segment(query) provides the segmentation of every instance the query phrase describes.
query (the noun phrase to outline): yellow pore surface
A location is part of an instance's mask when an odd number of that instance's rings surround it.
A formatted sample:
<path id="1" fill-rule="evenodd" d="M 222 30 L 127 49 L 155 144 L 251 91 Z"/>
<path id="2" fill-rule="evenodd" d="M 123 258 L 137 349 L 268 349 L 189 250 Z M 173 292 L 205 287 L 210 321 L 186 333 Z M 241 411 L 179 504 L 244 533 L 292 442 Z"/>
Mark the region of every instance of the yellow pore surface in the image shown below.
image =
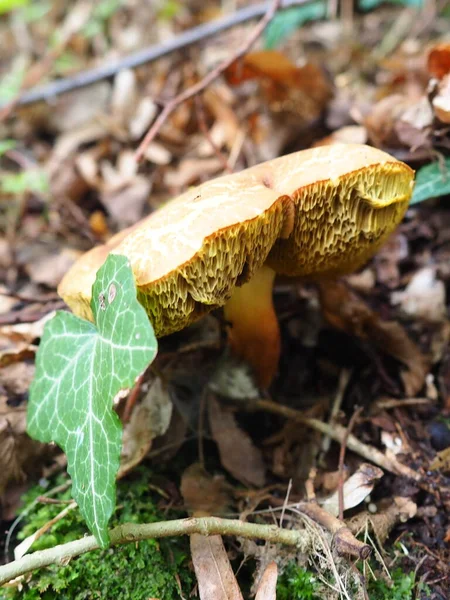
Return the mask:
<path id="1" fill-rule="evenodd" d="M 313 278 L 352 271 L 361 265 L 373 254 L 402 219 L 412 192 L 414 173 L 410 168 L 382 151 L 363 145 L 336 144 L 290 154 L 231 175 L 226 175 L 189 190 L 135 225 L 113 237 L 106 245 L 95 248 L 81 257 L 64 278 L 58 292 L 77 315 L 92 319 L 90 305 L 91 289 L 97 271 L 110 252 L 127 256 L 135 277 L 139 299 L 146 309 L 158 337 L 181 329 L 207 312 L 226 303 L 235 287 L 249 281 L 256 270 L 266 263 L 281 274 Z"/>

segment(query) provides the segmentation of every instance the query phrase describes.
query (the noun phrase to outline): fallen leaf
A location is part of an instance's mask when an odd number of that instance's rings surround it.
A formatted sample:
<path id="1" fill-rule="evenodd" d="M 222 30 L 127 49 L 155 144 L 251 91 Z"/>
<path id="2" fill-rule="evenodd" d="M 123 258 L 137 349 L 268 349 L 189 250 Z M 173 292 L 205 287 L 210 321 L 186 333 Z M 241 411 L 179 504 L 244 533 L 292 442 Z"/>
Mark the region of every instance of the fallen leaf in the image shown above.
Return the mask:
<path id="1" fill-rule="evenodd" d="M 229 503 L 229 498 L 224 485 L 224 481 L 222 477 L 211 477 L 204 469 L 202 465 L 198 463 L 194 463 L 184 471 L 181 482 L 181 491 L 187 510 L 191 513 L 197 515 L 217 515 L 225 512 Z"/>
<path id="2" fill-rule="evenodd" d="M 437 93 L 432 100 L 432 104 L 434 112 L 436 116 L 441 122 L 446 124 L 450 124 L 450 75 L 446 75 L 439 83 L 437 90 Z"/>
<path id="3" fill-rule="evenodd" d="M 275 113 L 283 112 L 297 115 L 303 124 L 319 117 L 332 96 L 332 88 L 328 79 L 322 69 L 313 63 L 297 66 L 284 53 L 274 50 L 263 50 L 250 53 L 227 69 L 225 75 L 230 84 L 237 85 L 247 81 L 257 80 L 270 110 Z"/>
<path id="4" fill-rule="evenodd" d="M 399 305 L 403 313 L 410 318 L 419 319 L 432 323 L 439 323 L 444 321 L 447 315 L 446 300 L 446 292 L 444 283 L 436 278 L 436 270 L 432 267 L 426 267 L 416 272 L 407 286 L 403 291 L 393 292 L 391 300 L 394 305 Z"/>
<path id="5" fill-rule="evenodd" d="M 39 464 L 44 457 L 48 457 L 55 453 L 56 449 L 32 440 L 26 433 L 26 400 L 28 389 L 34 374 L 34 365 L 25 362 L 21 362 L 0 368 L 0 499 L 4 494 L 7 487 L 24 481 L 26 474 L 35 474 L 41 470 Z"/>
<path id="6" fill-rule="evenodd" d="M 0 368 L 14 362 L 20 358 L 25 358 L 25 355 L 33 356 L 37 348 L 31 343 L 41 337 L 46 323 L 50 319 L 55 315 L 54 310 L 39 320 L 29 323 L 23 323 L 12 325 L 5 325 L 0 327 Z"/>
<path id="7" fill-rule="evenodd" d="M 208 405 L 208 415 L 212 435 L 218 446 L 222 465 L 234 477 L 245 484 L 260 487 L 265 483 L 265 467 L 261 452 L 253 443 L 249 435 L 240 428 L 231 409 L 221 405 L 214 394 L 209 394 Z"/>
<path id="8" fill-rule="evenodd" d="M 389 238 L 374 258 L 374 265 L 376 272 L 378 282 L 391 289 L 398 287 L 400 280 L 400 276 L 399 263 L 403 260 L 408 257 L 409 251 L 407 237 L 399 233 L 393 233 Z"/>
<path id="9" fill-rule="evenodd" d="M 347 287 L 341 282 L 337 281 L 319 282 L 319 294 L 325 318 L 333 325 L 349 334 L 372 343 L 383 353 L 391 356 L 403 364 L 405 368 L 400 374 L 406 396 L 414 398 L 424 385 L 430 364 L 428 359 L 424 356 L 399 323 L 392 321 L 384 321 Z"/>
<path id="10" fill-rule="evenodd" d="M 255 598 L 255 600 L 276 600 L 276 590 L 278 575 L 278 568 L 276 562 L 271 562 L 266 568 L 260 580 Z"/>
<path id="11" fill-rule="evenodd" d="M 450 42 L 443 42 L 435 45 L 429 52 L 427 62 L 427 67 L 430 74 L 438 79 L 441 79 L 450 72 Z"/>
<path id="12" fill-rule="evenodd" d="M 450 447 L 438 452 L 430 465 L 430 470 L 441 470 L 445 472 L 450 471 Z"/>
<path id="13" fill-rule="evenodd" d="M 200 600 L 243 600 L 243 599 L 220 535 L 204 536 L 194 533 L 190 538 L 191 555 L 198 584 Z M 181 491 L 187 508 L 193 515 L 199 517 L 224 512 L 228 503 L 228 497 L 224 489 L 223 479 L 210 477 L 200 464 L 192 464 L 183 474 L 181 484 Z"/>
<path id="14" fill-rule="evenodd" d="M 190 536 L 190 545 L 192 560 L 197 580 L 200 600 L 244 600 L 234 574 L 220 535 L 214 535 L 206 537 L 199 534 L 194 534 Z"/>
<path id="15" fill-rule="evenodd" d="M 348 125 L 340 128 L 328 136 L 317 141 L 313 145 L 313 147 L 329 145 L 336 143 L 346 143 L 363 144 L 367 143 L 367 131 L 365 127 L 360 125 Z"/>
<path id="16" fill-rule="evenodd" d="M 118 477 L 122 477 L 143 460 L 150 449 L 154 438 L 165 434 L 170 424 L 172 413 L 172 403 L 168 392 L 161 379 L 157 377 L 151 384 L 150 388 L 139 404 L 135 406 L 129 421 L 124 427 L 122 444 L 121 461 Z"/>
<path id="17" fill-rule="evenodd" d="M 373 491 L 375 484 L 383 475 L 383 471 L 377 467 L 367 463 L 363 463 L 359 467 L 357 471 L 345 482 L 343 488 L 344 510 L 347 510 L 360 504 Z M 337 490 L 334 494 L 325 499 L 319 499 L 319 503 L 326 511 L 335 516 L 339 516 L 339 494 Z"/>

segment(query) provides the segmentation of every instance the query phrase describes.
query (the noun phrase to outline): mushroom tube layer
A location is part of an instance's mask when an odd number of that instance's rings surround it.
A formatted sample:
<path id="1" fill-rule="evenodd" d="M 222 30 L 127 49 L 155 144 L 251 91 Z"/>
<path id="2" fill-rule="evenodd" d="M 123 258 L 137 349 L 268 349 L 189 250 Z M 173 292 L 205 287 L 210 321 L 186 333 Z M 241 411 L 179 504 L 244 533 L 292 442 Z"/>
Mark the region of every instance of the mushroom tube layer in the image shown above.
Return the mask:
<path id="1" fill-rule="evenodd" d="M 236 287 L 245 284 L 264 264 L 281 274 L 314 278 L 353 271 L 367 261 L 402 219 L 412 192 L 414 173 L 408 166 L 383 152 L 364 145 L 336 144 L 290 154 L 239 172 L 212 180 L 184 193 L 132 227 L 116 235 L 105 245 L 95 248 L 81 257 L 63 278 L 57 291 L 76 314 L 92 320 L 91 289 L 96 273 L 110 252 L 127 256 L 136 280 L 139 299 L 147 312 L 158 337 L 180 330 L 211 310 L 226 304 Z"/>

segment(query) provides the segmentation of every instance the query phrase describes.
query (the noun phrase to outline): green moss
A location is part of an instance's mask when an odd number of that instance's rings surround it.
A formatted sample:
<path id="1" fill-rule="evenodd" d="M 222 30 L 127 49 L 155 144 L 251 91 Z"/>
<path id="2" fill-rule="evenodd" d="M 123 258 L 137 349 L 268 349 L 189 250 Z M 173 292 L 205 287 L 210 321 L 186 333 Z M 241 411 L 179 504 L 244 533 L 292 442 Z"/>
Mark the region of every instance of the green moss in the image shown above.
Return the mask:
<path id="1" fill-rule="evenodd" d="M 381 578 L 369 581 L 368 590 L 370 600 L 413 600 L 415 597 L 415 577 L 414 572 L 405 572 L 400 568 L 390 572 L 391 580 Z M 421 589 L 423 586 L 419 584 L 419 591 L 426 591 Z"/>
<path id="2" fill-rule="evenodd" d="M 319 592 L 318 585 L 312 573 L 292 562 L 289 564 L 280 577 L 277 584 L 277 600 L 319 600 Z"/>
<path id="3" fill-rule="evenodd" d="M 180 584 L 185 598 L 189 596 L 193 582 L 193 574 L 189 568 L 189 538 L 172 538 L 168 540 L 150 540 L 88 553 L 73 560 L 65 567 L 52 566 L 35 572 L 32 578 L 20 591 L 16 589 L 0 591 L 0 598 L 11 600 L 33 600 L 37 599 L 82 600 L 100 599 L 105 600 L 147 600 L 154 597 L 163 600 L 174 600 L 181 597 Z M 173 514 L 163 514 L 155 504 L 159 499 L 149 488 L 150 473 L 141 471 L 135 479 L 118 483 L 117 509 L 111 521 L 111 527 L 127 522 L 152 522 L 174 518 Z M 74 510 L 65 518 L 55 524 L 50 533 L 45 535 L 32 547 L 34 551 L 80 538 L 87 533 L 85 524 L 78 511 Z M 20 535 L 21 539 L 34 532 L 62 510 L 63 505 L 39 504 L 30 511 Z M 33 488 L 25 497 L 29 503 L 43 492 L 42 488 Z M 62 500 L 70 498 L 70 490 L 58 496 Z"/>

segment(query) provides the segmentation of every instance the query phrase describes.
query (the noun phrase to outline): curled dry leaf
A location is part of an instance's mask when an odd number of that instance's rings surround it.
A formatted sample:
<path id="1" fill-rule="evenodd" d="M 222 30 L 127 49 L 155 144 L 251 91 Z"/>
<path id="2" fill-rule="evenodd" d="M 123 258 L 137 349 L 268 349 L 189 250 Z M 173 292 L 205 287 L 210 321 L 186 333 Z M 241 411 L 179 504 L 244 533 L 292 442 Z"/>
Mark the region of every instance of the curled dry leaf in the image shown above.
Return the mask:
<path id="1" fill-rule="evenodd" d="M 433 323 L 440 323 L 444 321 L 447 313 L 446 306 L 446 292 L 444 283 L 436 278 L 436 270 L 432 267 L 426 267 L 416 272 L 408 285 L 404 291 L 394 292 L 392 295 L 392 303 L 400 306 L 403 313 L 409 317 L 422 320 Z"/>
<path id="2" fill-rule="evenodd" d="M 344 510 L 347 510 L 360 504 L 372 492 L 376 482 L 383 476 L 383 471 L 379 468 L 373 465 L 366 463 L 362 463 L 357 470 L 344 484 L 343 492 L 344 500 Z M 335 516 L 339 515 L 339 495 L 337 490 L 334 494 L 323 500 L 318 501 L 325 510 Z"/>
<path id="3" fill-rule="evenodd" d="M 49 456 L 55 451 L 48 446 L 32 440 L 26 433 L 26 404 L 24 400 L 34 374 L 34 366 L 25 362 L 21 362 L 0 368 L 0 499 L 3 495 L 7 487 L 11 484 L 24 481 L 26 473 L 36 473 L 36 467 L 44 456 Z"/>
<path id="4" fill-rule="evenodd" d="M 133 410 L 130 420 L 126 425 L 123 432 L 123 442 L 120 467 L 118 477 L 122 477 L 134 467 L 141 462 L 151 447 L 153 439 L 164 434 L 169 426 L 172 414 L 172 403 L 167 389 L 160 378 L 156 378 L 139 404 Z"/>
<path id="5" fill-rule="evenodd" d="M 378 282 L 391 289 L 397 287 L 400 282 L 400 276 L 399 263 L 408 256 L 408 242 L 406 237 L 400 233 L 393 233 L 374 258 L 374 264 Z"/>
<path id="6" fill-rule="evenodd" d="M 450 75 L 446 75 L 438 84 L 437 93 L 432 100 L 432 104 L 434 112 L 437 118 L 443 123 L 447 125 L 450 124 Z"/>
<path id="7" fill-rule="evenodd" d="M 265 466 L 261 452 L 253 443 L 249 435 L 239 427 L 231 408 L 223 407 L 214 394 L 209 394 L 208 413 L 210 426 L 213 437 L 218 445 L 222 465 L 235 478 L 247 485 L 262 486 L 265 481 Z"/>
<path id="8" fill-rule="evenodd" d="M 198 584 L 198 588 L 200 600 L 244 600 L 234 574 L 227 554 L 223 544 L 222 538 L 218 535 L 214 535 L 206 537 L 199 534 L 194 534 L 190 536 L 190 545 L 192 560 Z"/>
<path id="9" fill-rule="evenodd" d="M 438 79 L 441 79 L 450 72 L 450 42 L 443 42 L 438 44 L 437 44 L 429 51 L 427 63 L 428 70 L 431 75 Z"/>
<path id="10" fill-rule="evenodd" d="M 242 60 L 232 65 L 226 72 L 227 79 L 234 86 L 250 80 L 257 80 L 261 88 L 264 97 L 271 111 L 275 113 L 289 113 L 300 118 L 303 124 L 318 118 L 332 96 L 332 87 L 323 70 L 313 63 L 308 63 L 300 67 L 296 65 L 284 54 L 275 50 L 264 50 L 247 54 Z"/>
<path id="11" fill-rule="evenodd" d="M 34 355 L 36 349 L 32 342 L 42 336 L 45 324 L 49 320 L 54 316 L 55 312 L 54 310 L 37 321 L 29 323 L 22 323 L 14 325 L 5 325 L 0 328 L 0 367 L 3 367 L 18 360 L 25 355 L 29 354 L 30 356 Z"/>
<path id="12" fill-rule="evenodd" d="M 225 488 L 223 477 L 211 477 L 199 463 L 194 463 L 187 468 L 182 475 L 181 486 L 181 491 L 187 510 L 194 515 L 219 515 L 225 512 L 229 503 L 229 498 Z"/>
<path id="13" fill-rule="evenodd" d="M 365 127 L 360 125 L 351 125 L 342 127 L 326 137 L 319 140 L 313 144 L 313 147 L 338 143 L 352 143 L 363 144 L 367 143 L 367 131 Z"/>
<path id="14" fill-rule="evenodd" d="M 352 532 L 356 535 L 368 527 L 373 531 L 378 543 L 381 548 L 395 526 L 399 523 L 404 523 L 415 516 L 417 512 L 417 506 L 410 498 L 402 497 L 393 497 L 395 498 L 386 505 L 381 505 L 378 512 L 374 514 L 366 512 L 360 513 L 348 521 L 348 525 Z"/>
<path id="15" fill-rule="evenodd" d="M 437 453 L 435 457 L 430 465 L 430 470 L 441 470 L 445 472 L 450 472 L 450 447 Z"/>
<path id="16" fill-rule="evenodd" d="M 255 600 L 276 600 L 276 590 L 278 575 L 278 568 L 276 562 L 272 561 L 266 568 L 263 574 L 259 583 L 256 595 Z"/>
<path id="17" fill-rule="evenodd" d="M 194 533 L 190 538 L 191 555 L 198 584 L 200 600 L 243 600 L 243 599 L 220 535 L 206 536 Z M 228 503 L 228 497 L 224 489 L 223 479 L 210 477 L 200 464 L 192 464 L 182 475 L 181 490 L 187 509 L 195 516 L 202 516 L 223 513 Z"/>
<path id="18" fill-rule="evenodd" d="M 331 324 L 349 334 L 370 342 L 385 354 L 390 355 L 401 363 L 405 368 L 401 373 L 405 394 L 410 397 L 415 397 L 422 388 L 429 369 L 429 360 L 425 357 L 400 324 L 393 321 L 382 321 L 378 315 L 374 312 L 343 283 L 336 281 L 320 282 L 319 286 L 320 298 L 324 315 Z"/>

